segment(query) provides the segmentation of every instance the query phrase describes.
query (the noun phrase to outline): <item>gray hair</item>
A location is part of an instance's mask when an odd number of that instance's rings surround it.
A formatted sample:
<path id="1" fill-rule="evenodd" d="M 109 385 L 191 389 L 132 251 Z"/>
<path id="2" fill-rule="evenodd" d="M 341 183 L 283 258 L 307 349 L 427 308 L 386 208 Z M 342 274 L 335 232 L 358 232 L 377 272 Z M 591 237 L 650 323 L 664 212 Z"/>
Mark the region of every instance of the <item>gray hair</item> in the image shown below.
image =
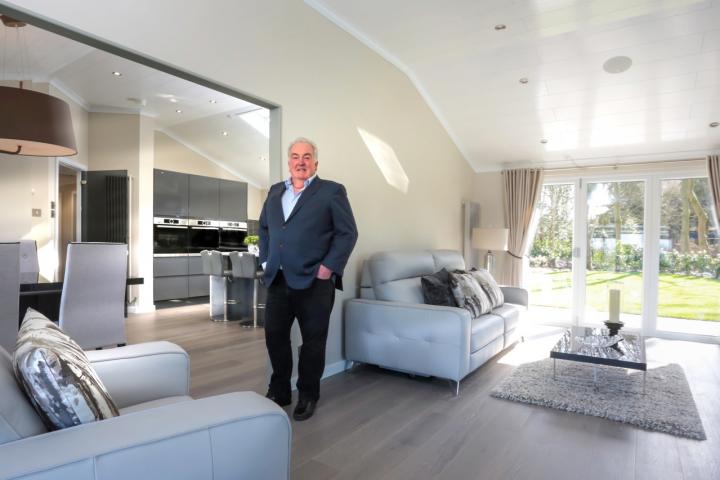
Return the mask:
<path id="1" fill-rule="evenodd" d="M 300 143 L 304 143 L 311 146 L 313 151 L 313 156 L 317 162 L 318 158 L 318 149 L 315 143 L 311 140 L 307 138 L 303 137 L 298 137 L 289 144 L 287 152 L 289 158 L 290 157 L 290 153 L 293 146 Z"/>

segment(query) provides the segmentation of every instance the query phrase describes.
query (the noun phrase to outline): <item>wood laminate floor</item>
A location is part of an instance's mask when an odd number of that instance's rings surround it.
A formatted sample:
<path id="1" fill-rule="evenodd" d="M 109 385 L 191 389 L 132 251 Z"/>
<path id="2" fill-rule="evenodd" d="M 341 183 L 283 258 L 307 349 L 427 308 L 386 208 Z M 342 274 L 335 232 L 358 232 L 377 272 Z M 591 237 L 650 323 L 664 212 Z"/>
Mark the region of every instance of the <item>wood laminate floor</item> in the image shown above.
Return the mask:
<path id="1" fill-rule="evenodd" d="M 413 378 L 365 364 L 322 381 L 322 396 L 315 416 L 306 422 L 293 422 L 292 478 L 297 480 L 354 479 L 461 479 L 720 479 L 720 345 L 649 339 L 647 345 L 649 368 L 678 362 L 684 369 L 708 437 L 707 441 L 696 441 L 643 430 L 607 420 L 491 398 L 488 392 L 518 364 L 546 357 L 562 330 L 538 327 L 527 341 L 498 355 L 462 382 L 460 397 L 454 397 L 446 380 Z M 266 358 L 263 331 L 243 328 L 235 324 L 213 323 L 207 319 L 207 305 L 161 310 L 150 314 L 135 315 L 128 319 L 128 336 L 130 344 L 162 338 L 179 344 L 190 353 L 192 374 L 191 394 L 197 398 L 237 390 L 266 391 Z"/>

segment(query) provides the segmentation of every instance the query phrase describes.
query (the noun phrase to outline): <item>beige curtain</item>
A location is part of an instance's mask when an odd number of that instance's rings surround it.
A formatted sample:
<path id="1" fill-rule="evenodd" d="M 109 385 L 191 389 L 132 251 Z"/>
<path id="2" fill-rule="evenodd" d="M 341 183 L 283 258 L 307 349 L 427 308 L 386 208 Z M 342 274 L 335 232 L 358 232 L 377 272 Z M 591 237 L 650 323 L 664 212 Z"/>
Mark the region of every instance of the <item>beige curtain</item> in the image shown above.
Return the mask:
<path id="1" fill-rule="evenodd" d="M 543 179 L 543 172 L 539 169 L 517 169 L 503 171 L 504 194 L 504 212 L 506 226 L 509 230 L 508 243 L 508 256 L 509 264 L 506 264 L 505 273 L 505 283 L 509 285 L 523 286 L 524 256 L 530 240 L 530 230 L 536 205 L 540 197 Z"/>
<path id="2" fill-rule="evenodd" d="M 714 203 L 714 208 L 716 225 L 720 225 L 720 156 L 716 155 L 707 156 L 707 167 L 712 196 Z"/>

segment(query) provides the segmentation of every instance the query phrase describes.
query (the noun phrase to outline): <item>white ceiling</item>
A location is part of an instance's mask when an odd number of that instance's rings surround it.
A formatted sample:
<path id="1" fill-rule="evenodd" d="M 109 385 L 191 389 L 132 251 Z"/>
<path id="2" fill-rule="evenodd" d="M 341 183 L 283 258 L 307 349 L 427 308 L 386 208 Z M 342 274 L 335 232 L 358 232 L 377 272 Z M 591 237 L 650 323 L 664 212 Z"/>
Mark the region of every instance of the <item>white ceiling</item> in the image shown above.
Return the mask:
<path id="1" fill-rule="evenodd" d="M 92 112 L 138 113 L 155 118 L 155 127 L 256 186 L 267 188 L 269 181 L 269 139 L 235 115 L 259 109 L 256 105 L 79 43 L 29 25 L 19 30 L 7 28 L 0 24 L 0 40 L 4 45 L 0 51 L 0 80 L 31 80 L 35 82 L 50 82 Z M 114 76 L 112 72 L 121 72 L 122 76 Z"/>
<path id="2" fill-rule="evenodd" d="M 307 4 L 387 58 L 410 77 L 475 171 L 532 165 L 556 166 L 619 163 L 686 158 L 695 158 L 720 148 L 720 128 L 709 128 L 709 122 L 720 121 L 720 1 L 716 0 L 514 0 L 395 0 L 391 2 L 380 0 L 304 0 Z M 630 57 L 634 63 L 626 73 L 608 74 L 601 67 L 608 58 L 621 55 Z M 496 24 L 505 24 L 507 29 L 496 31 Z M 518 81 L 525 76 L 527 85 Z"/>

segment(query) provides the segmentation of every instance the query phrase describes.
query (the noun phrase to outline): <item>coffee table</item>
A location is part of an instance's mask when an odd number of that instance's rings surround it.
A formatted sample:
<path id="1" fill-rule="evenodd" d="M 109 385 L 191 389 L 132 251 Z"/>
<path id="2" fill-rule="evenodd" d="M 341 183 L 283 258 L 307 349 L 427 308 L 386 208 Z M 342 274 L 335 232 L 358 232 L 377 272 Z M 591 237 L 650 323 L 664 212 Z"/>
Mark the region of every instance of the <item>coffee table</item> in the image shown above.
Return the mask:
<path id="1" fill-rule="evenodd" d="M 627 333 L 621 331 L 618 335 L 610 336 L 608 330 L 603 328 L 579 327 L 570 327 L 549 353 L 553 361 L 553 380 L 556 380 L 556 363 L 557 359 L 593 364 L 593 380 L 597 389 L 597 372 L 596 365 L 605 365 L 643 371 L 643 394 L 645 394 L 646 373 L 647 369 L 645 346 L 644 338 L 640 335 Z"/>

